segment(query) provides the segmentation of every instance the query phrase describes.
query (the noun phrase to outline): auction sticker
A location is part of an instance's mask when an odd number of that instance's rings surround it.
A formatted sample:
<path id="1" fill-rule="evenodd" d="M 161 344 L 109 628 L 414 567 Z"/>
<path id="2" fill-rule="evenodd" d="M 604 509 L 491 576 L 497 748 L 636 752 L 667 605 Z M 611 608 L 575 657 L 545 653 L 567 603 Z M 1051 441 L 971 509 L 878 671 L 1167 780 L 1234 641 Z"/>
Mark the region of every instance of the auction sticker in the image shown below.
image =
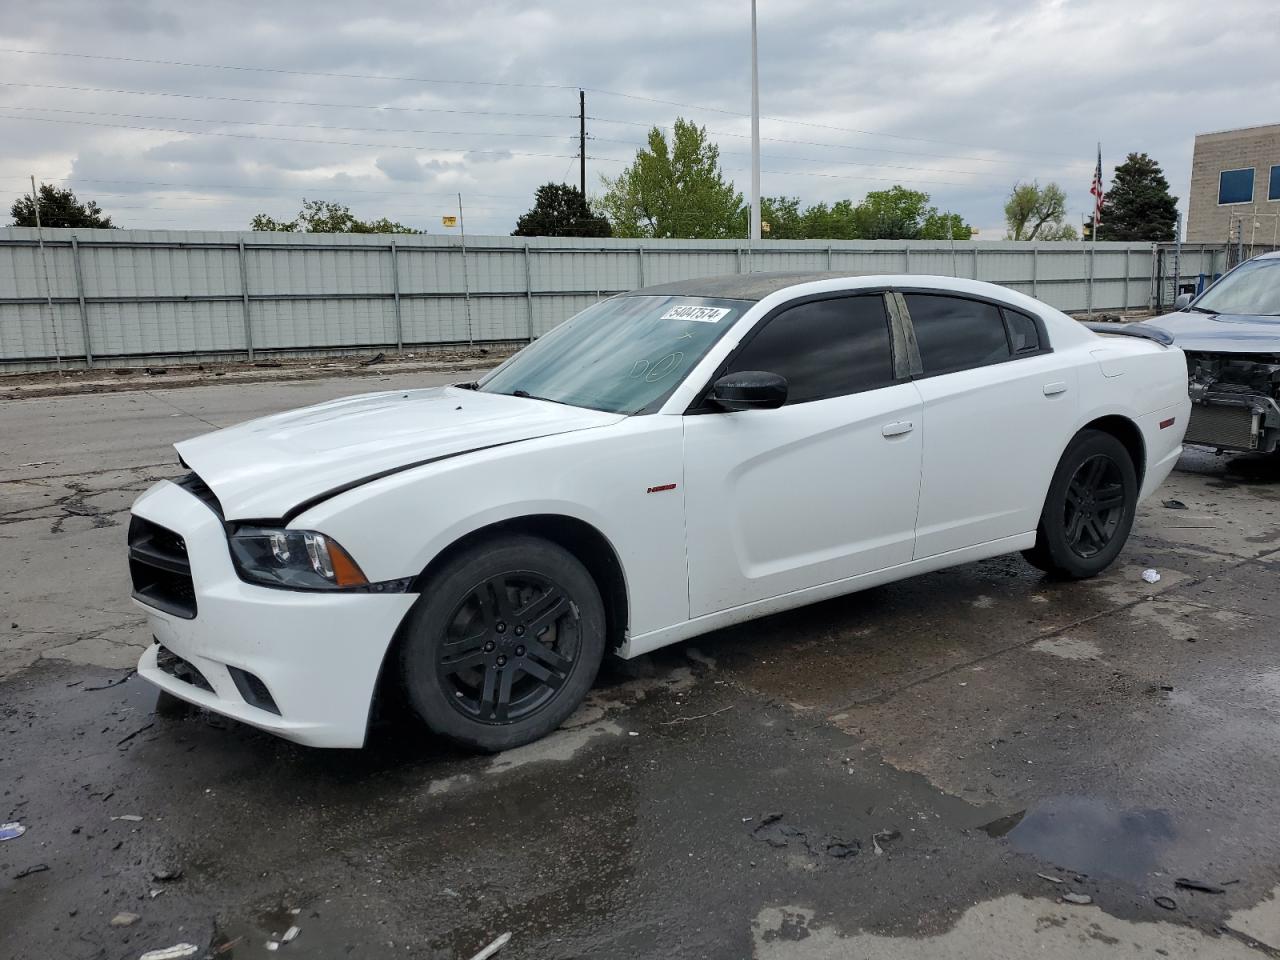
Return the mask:
<path id="1" fill-rule="evenodd" d="M 731 312 L 731 308 L 719 308 L 689 305 L 674 306 L 659 318 L 663 320 L 681 320 L 708 323 L 715 323 Z"/>

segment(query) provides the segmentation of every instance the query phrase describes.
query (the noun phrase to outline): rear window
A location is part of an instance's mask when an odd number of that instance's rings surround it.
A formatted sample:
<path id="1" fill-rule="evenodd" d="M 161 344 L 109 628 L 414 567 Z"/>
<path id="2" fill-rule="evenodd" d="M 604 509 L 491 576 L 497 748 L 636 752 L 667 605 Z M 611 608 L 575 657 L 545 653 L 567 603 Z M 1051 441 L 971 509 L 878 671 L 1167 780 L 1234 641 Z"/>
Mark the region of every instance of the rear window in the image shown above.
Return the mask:
<path id="1" fill-rule="evenodd" d="M 1038 327 L 1034 319 L 1027 315 L 1004 307 L 1004 315 L 1008 328 L 1012 349 L 1015 356 L 1039 351 L 1041 345 Z"/>
<path id="2" fill-rule="evenodd" d="M 906 294 L 905 298 L 918 346 L 925 375 L 933 375 L 996 363 L 1011 358 L 1010 348 L 999 308 L 992 304 L 955 297 L 926 294 Z"/>

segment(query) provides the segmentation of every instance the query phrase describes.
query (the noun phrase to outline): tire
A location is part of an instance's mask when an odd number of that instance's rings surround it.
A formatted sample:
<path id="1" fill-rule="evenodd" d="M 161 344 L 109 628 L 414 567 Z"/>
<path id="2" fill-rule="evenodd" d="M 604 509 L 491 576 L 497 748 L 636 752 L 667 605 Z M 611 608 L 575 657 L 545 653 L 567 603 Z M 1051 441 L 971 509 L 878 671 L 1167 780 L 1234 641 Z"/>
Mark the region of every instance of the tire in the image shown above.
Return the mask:
<path id="1" fill-rule="evenodd" d="M 1083 579 L 1096 576 L 1112 564 L 1124 546 L 1133 524 L 1138 500 L 1138 479 L 1132 459 L 1123 444 L 1112 435 L 1094 430 L 1085 430 L 1076 435 L 1066 449 L 1053 476 L 1038 527 L 1036 545 L 1022 554 L 1033 565 L 1053 575 L 1069 579 Z"/>
<path id="2" fill-rule="evenodd" d="M 479 543 L 453 558 L 430 580 L 409 616 L 400 647 L 400 673 L 409 705 L 432 731 L 466 747 L 483 752 L 497 752 L 530 743 L 557 729 L 581 702 L 593 684 L 605 651 L 606 623 L 603 603 L 594 579 L 576 557 L 558 545 L 536 537 L 521 535 Z"/>

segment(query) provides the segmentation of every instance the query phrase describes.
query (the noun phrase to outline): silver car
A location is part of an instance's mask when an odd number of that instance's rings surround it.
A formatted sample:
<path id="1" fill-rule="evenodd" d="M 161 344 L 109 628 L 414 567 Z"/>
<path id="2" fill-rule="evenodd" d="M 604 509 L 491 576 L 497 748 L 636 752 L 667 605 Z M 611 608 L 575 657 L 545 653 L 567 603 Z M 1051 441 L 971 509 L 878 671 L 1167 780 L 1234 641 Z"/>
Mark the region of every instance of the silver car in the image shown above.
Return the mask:
<path id="1" fill-rule="evenodd" d="M 1187 356 L 1190 395 L 1194 403 L 1184 442 L 1227 451 L 1273 452 L 1280 441 L 1280 251 L 1250 259 L 1234 268 L 1196 298 L 1184 293 L 1176 302 L 1177 311 L 1148 322 L 1168 332 Z"/>

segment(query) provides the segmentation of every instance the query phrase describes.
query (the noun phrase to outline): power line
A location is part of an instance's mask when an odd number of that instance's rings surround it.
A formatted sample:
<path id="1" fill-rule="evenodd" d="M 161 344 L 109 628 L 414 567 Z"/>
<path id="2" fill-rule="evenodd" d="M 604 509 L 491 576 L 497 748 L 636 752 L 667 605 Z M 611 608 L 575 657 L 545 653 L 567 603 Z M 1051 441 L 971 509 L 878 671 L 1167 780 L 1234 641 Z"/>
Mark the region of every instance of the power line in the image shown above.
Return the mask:
<path id="1" fill-rule="evenodd" d="M 578 89 L 602 95 L 739 117 L 750 116 L 739 111 L 575 84 L 558 84 L 409 77 L 389 75 L 340 73 L 242 65 L 214 64 L 172 60 L 12 48 L 0 48 L 0 52 L 37 56 L 61 57 L 233 71 L 270 73 L 284 75 L 437 84 L 559 90 Z M 905 141 L 935 143 L 978 149 L 993 149 L 990 145 L 968 143 L 944 139 L 895 134 L 815 122 L 773 117 L 762 117 L 765 121 Z M 1055 152 L 1000 148 L 1003 152 L 1065 157 L 1070 155 Z"/>
<path id="2" fill-rule="evenodd" d="M 0 52 L 26 55 L 98 60 L 232 71 L 269 73 L 286 75 L 343 79 L 379 80 L 428 84 L 446 84 L 471 86 L 512 87 L 536 89 L 578 89 L 577 85 L 497 81 L 464 80 L 449 78 L 425 78 L 389 75 L 326 72 L 255 66 L 218 64 L 58 51 L 36 50 L 12 48 L 0 48 Z"/>
<path id="3" fill-rule="evenodd" d="M 118 112 L 37 106 L 25 106 L 3 105 L 3 110 L 37 111 L 110 117 L 248 126 L 350 131 L 355 132 L 398 133 L 439 136 L 495 136 L 546 139 L 563 139 L 565 134 L 545 134 L 482 130 L 448 131 L 404 128 L 360 127 L 328 124 L 241 120 L 226 118 L 206 118 L 124 113 Z"/>
<path id="4" fill-rule="evenodd" d="M 284 106 L 300 106 L 333 109 L 356 109 L 386 112 L 404 112 L 435 113 L 512 118 L 549 119 L 573 119 L 577 114 L 509 112 L 505 111 L 478 111 L 449 108 L 422 107 L 284 100 L 264 98 L 236 97 L 163 91 L 150 91 L 114 88 L 32 83 L 9 81 L 0 81 L 0 86 L 142 96 L 166 97 L 183 99 Z"/>
<path id="5" fill-rule="evenodd" d="M 100 127 L 141 131 L 180 134 L 188 136 L 202 136 L 339 146 L 350 146 L 383 149 L 400 149 L 418 152 L 456 152 L 476 154 L 496 155 L 502 158 L 514 157 L 563 159 L 570 155 L 477 149 L 465 147 L 432 147 L 417 145 L 375 143 L 272 136 L 256 134 L 242 134 L 225 131 L 197 131 L 172 128 L 161 128 L 93 121 L 10 115 L 0 113 L 0 119 Z"/>
<path id="6" fill-rule="evenodd" d="M 911 157 L 920 157 L 994 164 L 1016 165 L 1025 164 L 1024 160 L 1012 160 L 951 154 L 947 154 L 897 150 L 883 147 L 873 147 L 848 144 L 774 137 L 761 137 L 761 141 L 874 153 L 883 153 Z M 656 126 L 647 122 L 605 118 L 588 116 L 588 119 L 598 122 L 623 125 L 649 127 Z M 708 136 L 748 139 L 751 135 L 726 131 L 707 131 Z M 1091 166 L 1087 161 L 1078 161 L 1072 165 Z"/>

